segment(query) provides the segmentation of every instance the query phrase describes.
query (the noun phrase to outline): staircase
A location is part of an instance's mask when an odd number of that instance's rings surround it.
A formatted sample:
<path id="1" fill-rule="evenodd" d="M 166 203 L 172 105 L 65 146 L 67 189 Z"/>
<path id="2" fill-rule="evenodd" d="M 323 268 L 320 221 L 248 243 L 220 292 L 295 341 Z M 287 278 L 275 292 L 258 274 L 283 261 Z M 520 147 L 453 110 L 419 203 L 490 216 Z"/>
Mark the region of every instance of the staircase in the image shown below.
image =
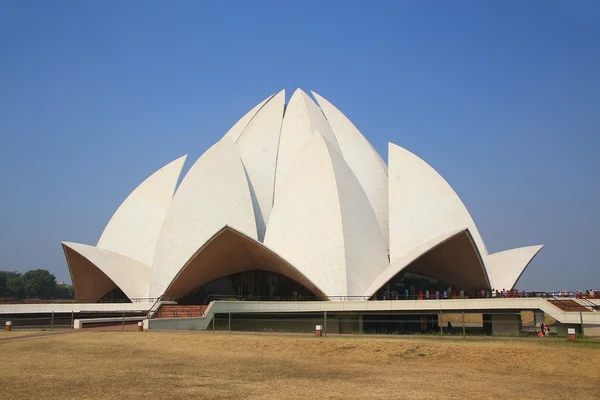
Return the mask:
<path id="1" fill-rule="evenodd" d="M 590 312 L 590 310 L 584 306 L 573 300 L 548 300 L 550 304 L 556 307 L 565 312 Z"/>
<path id="2" fill-rule="evenodd" d="M 162 305 L 151 317 L 155 319 L 180 318 L 203 317 L 207 307 L 207 306 L 192 305 L 188 306 L 184 305 Z"/>

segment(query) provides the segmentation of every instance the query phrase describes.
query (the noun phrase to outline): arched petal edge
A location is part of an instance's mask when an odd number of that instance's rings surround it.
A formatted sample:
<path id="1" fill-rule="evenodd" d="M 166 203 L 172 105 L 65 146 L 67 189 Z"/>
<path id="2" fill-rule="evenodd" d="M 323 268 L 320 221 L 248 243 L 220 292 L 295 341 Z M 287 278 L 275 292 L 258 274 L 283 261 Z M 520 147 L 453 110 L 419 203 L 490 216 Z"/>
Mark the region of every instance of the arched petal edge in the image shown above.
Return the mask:
<path id="1" fill-rule="evenodd" d="M 487 271 L 490 277 L 491 283 L 495 289 L 500 290 L 504 289 L 509 290 L 513 289 L 516 283 L 526 268 L 543 247 L 543 245 L 530 246 L 512 249 L 488 255 L 486 258 L 486 263 Z"/>
<path id="2" fill-rule="evenodd" d="M 465 289 L 489 289 L 490 286 L 482 258 L 468 228 L 461 228 L 437 237 L 413 249 L 393 263 L 372 282 L 364 293 L 364 296 L 372 296 L 397 274 L 403 271 L 420 273 L 452 285 L 461 286 Z"/>
<path id="3" fill-rule="evenodd" d="M 226 224 L 253 238 L 257 237 L 255 216 L 248 182 L 244 168 L 232 142 L 227 138 L 223 138 L 204 153 L 191 168 L 180 185 L 174 197 L 159 238 L 151 272 L 148 297 L 156 297 L 164 291 L 167 285 L 196 251 L 200 247 Z"/>
<path id="4" fill-rule="evenodd" d="M 344 159 L 362 186 L 376 215 L 387 246 L 389 249 L 388 238 L 388 176 L 387 167 L 379 155 L 368 141 L 347 117 L 331 103 L 313 91 L 313 94 L 332 128 L 342 153 Z"/>
<path id="5" fill-rule="evenodd" d="M 272 95 L 267 98 L 258 104 L 244 115 L 241 119 L 237 121 L 223 137 L 230 139 L 234 144 L 238 139 L 243 131 L 252 119 L 257 113 L 274 95 Z"/>
<path id="6" fill-rule="evenodd" d="M 402 147 L 389 142 L 389 229 L 390 259 L 392 264 L 406 253 L 430 240 L 460 228 L 468 227 L 482 256 L 487 255 L 487 250 L 468 211 L 458 196 L 449 184 L 430 166 L 426 162 Z"/>
<path id="7" fill-rule="evenodd" d="M 274 250 L 322 288 L 328 296 L 340 296 L 359 295 L 366 289 L 366 285 L 388 266 L 386 245 L 374 212 L 360 184 L 338 151 L 322 135 L 313 135 L 299 153 L 290 169 L 275 203 L 264 241 L 265 245 Z"/>
<path id="8" fill-rule="evenodd" d="M 236 273 L 261 269 L 278 273 L 296 281 L 304 286 L 322 299 L 326 299 L 325 293 L 316 285 L 293 266 L 273 251 L 256 240 L 226 225 L 198 249 L 174 278 L 170 282 L 164 294 L 168 298 L 180 298 L 192 290 L 211 281 Z"/>
<path id="9" fill-rule="evenodd" d="M 62 242 L 63 248 L 71 274 L 73 285 L 75 289 L 77 299 L 81 301 L 97 301 L 105 294 L 117 286 L 131 299 L 144 297 L 147 289 L 150 267 L 132 259 L 111 251 L 87 245 L 67 242 Z"/>
<path id="10" fill-rule="evenodd" d="M 290 177 L 287 175 L 291 167 L 306 144 L 314 135 L 322 136 L 336 151 L 341 152 L 331 126 L 318 106 L 303 90 L 297 89 L 293 94 L 286 108 L 285 115 L 283 119 L 280 136 L 276 168 L 275 191 L 275 201 L 276 203 L 281 192 L 281 188 Z"/>
<path id="11" fill-rule="evenodd" d="M 285 91 L 282 90 L 265 104 L 246 127 L 235 144 L 235 147 L 239 154 L 246 170 L 252 191 L 255 216 L 257 223 L 258 240 L 263 240 L 273 204 L 275 173 L 279 140 L 285 102 Z"/>
<path id="12" fill-rule="evenodd" d="M 151 265 L 154 257 L 155 248 L 182 169 L 188 155 L 175 160 L 161 168 L 149 177 L 132 192 L 120 206 L 110 220 L 99 240 L 97 247 L 117 253 L 138 261 L 146 265 Z"/>

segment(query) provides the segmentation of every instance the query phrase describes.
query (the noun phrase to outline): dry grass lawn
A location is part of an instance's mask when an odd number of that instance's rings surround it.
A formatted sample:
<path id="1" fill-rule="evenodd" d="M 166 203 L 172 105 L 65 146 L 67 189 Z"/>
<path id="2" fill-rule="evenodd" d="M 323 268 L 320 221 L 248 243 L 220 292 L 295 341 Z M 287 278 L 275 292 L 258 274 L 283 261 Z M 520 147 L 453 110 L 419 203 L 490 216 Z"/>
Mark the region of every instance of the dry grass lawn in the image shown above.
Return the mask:
<path id="1" fill-rule="evenodd" d="M 598 399 L 600 395 L 600 344 L 583 344 L 544 340 L 475 340 L 353 336 L 319 338 L 295 335 L 243 334 L 180 332 L 88 332 L 0 344 L 0 392 L 5 399 L 321 399 L 518 399 Z"/>

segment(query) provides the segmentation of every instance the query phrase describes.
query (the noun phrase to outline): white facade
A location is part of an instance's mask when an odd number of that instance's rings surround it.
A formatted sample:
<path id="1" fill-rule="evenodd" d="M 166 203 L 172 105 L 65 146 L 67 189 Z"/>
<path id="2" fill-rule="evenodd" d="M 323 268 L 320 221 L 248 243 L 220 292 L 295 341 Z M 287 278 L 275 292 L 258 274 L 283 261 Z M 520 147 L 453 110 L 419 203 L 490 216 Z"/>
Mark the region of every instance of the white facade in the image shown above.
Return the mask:
<path id="1" fill-rule="evenodd" d="M 435 238 L 458 229 L 469 229 L 481 253 L 487 254 L 483 241 L 468 211 L 458 196 L 447 182 L 430 166 L 424 161 L 407 150 L 390 142 L 388 150 L 389 166 L 389 221 L 390 255 L 391 262 L 395 262 L 411 250 Z"/>
<path id="2" fill-rule="evenodd" d="M 150 277 L 148 297 L 156 297 L 161 295 L 171 281 L 204 243 L 225 226 L 229 226 L 252 238 L 257 238 L 255 217 L 249 187 L 244 168 L 232 142 L 228 137 L 224 137 L 203 154 L 191 168 L 179 187 L 173 199 L 171 207 L 165 219 L 155 254 Z"/>
<path id="3" fill-rule="evenodd" d="M 500 290 L 512 288 L 516 283 L 526 267 L 543 247 L 543 245 L 531 246 L 513 249 L 491 254 L 486 257 L 486 266 L 492 287 Z"/>
<path id="4" fill-rule="evenodd" d="M 363 293 L 367 286 L 388 264 L 386 246 L 374 213 L 358 181 L 335 148 L 322 136 L 314 134 L 294 161 L 288 173 L 289 179 L 283 184 L 265 238 L 265 245 L 284 258 L 315 283 L 324 292 L 331 296 L 347 296 Z"/>
<path id="5" fill-rule="evenodd" d="M 187 156 L 183 156 L 163 167 L 152 175 L 136 188 L 119 207 L 107 225 L 96 247 L 121 254 L 148 266 L 152 265 L 155 250 L 165 217 L 169 209 L 175 188 Z"/>
<path id="6" fill-rule="evenodd" d="M 249 186 L 251 191 L 257 227 L 258 238 L 263 240 L 273 205 L 275 177 L 279 140 L 285 102 L 285 90 L 270 98 L 267 102 L 247 125 L 241 134 L 235 142 L 235 147 L 240 156 L 248 176 Z"/>
<path id="7" fill-rule="evenodd" d="M 150 271 L 149 267 L 135 260 L 114 252 L 96 247 L 75 243 L 63 242 L 67 255 L 70 251 L 74 251 L 89 261 L 89 264 L 80 263 L 79 267 L 83 269 L 83 273 L 89 276 L 91 272 L 84 269 L 94 266 L 105 275 L 130 298 L 142 298 L 146 296 L 147 284 Z M 90 299 L 94 297 L 90 292 L 84 293 L 79 292 L 76 297 L 84 299 Z M 69 266 L 74 267 L 72 260 Z"/>
<path id="8" fill-rule="evenodd" d="M 321 297 L 352 296 L 372 296 L 398 273 L 416 269 L 435 279 L 464 280 L 472 285 L 511 289 L 541 246 L 533 246 L 489 255 L 472 218 L 454 190 L 431 166 L 410 152 L 394 144 L 389 145 L 389 169 L 368 141 L 347 117 L 327 100 L 313 92 L 318 104 L 299 88 L 285 106 L 285 91 L 270 96 L 247 113 L 221 139 L 198 159 L 175 190 L 186 157 L 173 161 L 148 178 L 123 202 L 105 229 L 96 247 L 63 242 L 78 299 L 99 299 L 104 293 L 119 287 L 129 298 L 158 297 L 166 293 L 181 293 L 197 283 L 222 277 L 233 271 L 247 271 L 253 268 L 276 271 L 308 286 Z M 230 232 L 214 242 L 224 232 Z"/>
<path id="9" fill-rule="evenodd" d="M 387 246 L 389 249 L 388 232 L 388 175 L 387 166 L 372 146 L 347 117 L 332 104 L 316 93 L 312 92 L 328 120 L 336 137 L 344 159 L 360 183 L 375 213 Z"/>

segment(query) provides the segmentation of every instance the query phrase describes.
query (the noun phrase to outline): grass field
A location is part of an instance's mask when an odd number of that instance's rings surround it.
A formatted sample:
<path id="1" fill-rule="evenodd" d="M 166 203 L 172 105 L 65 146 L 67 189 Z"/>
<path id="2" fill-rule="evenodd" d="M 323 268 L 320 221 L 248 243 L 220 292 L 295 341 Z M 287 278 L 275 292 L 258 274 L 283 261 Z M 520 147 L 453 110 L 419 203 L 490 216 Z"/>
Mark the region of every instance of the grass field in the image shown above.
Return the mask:
<path id="1" fill-rule="evenodd" d="M 88 332 L 0 344 L 0 388 L 3 398 L 10 399 L 281 399 L 503 399 L 507 398 L 528 399 L 598 399 L 600 392 L 600 344 L 540 340 L 479 340 L 377 337 L 358 336 L 317 338 L 309 336 L 273 334 L 243 334 L 179 332 Z"/>

